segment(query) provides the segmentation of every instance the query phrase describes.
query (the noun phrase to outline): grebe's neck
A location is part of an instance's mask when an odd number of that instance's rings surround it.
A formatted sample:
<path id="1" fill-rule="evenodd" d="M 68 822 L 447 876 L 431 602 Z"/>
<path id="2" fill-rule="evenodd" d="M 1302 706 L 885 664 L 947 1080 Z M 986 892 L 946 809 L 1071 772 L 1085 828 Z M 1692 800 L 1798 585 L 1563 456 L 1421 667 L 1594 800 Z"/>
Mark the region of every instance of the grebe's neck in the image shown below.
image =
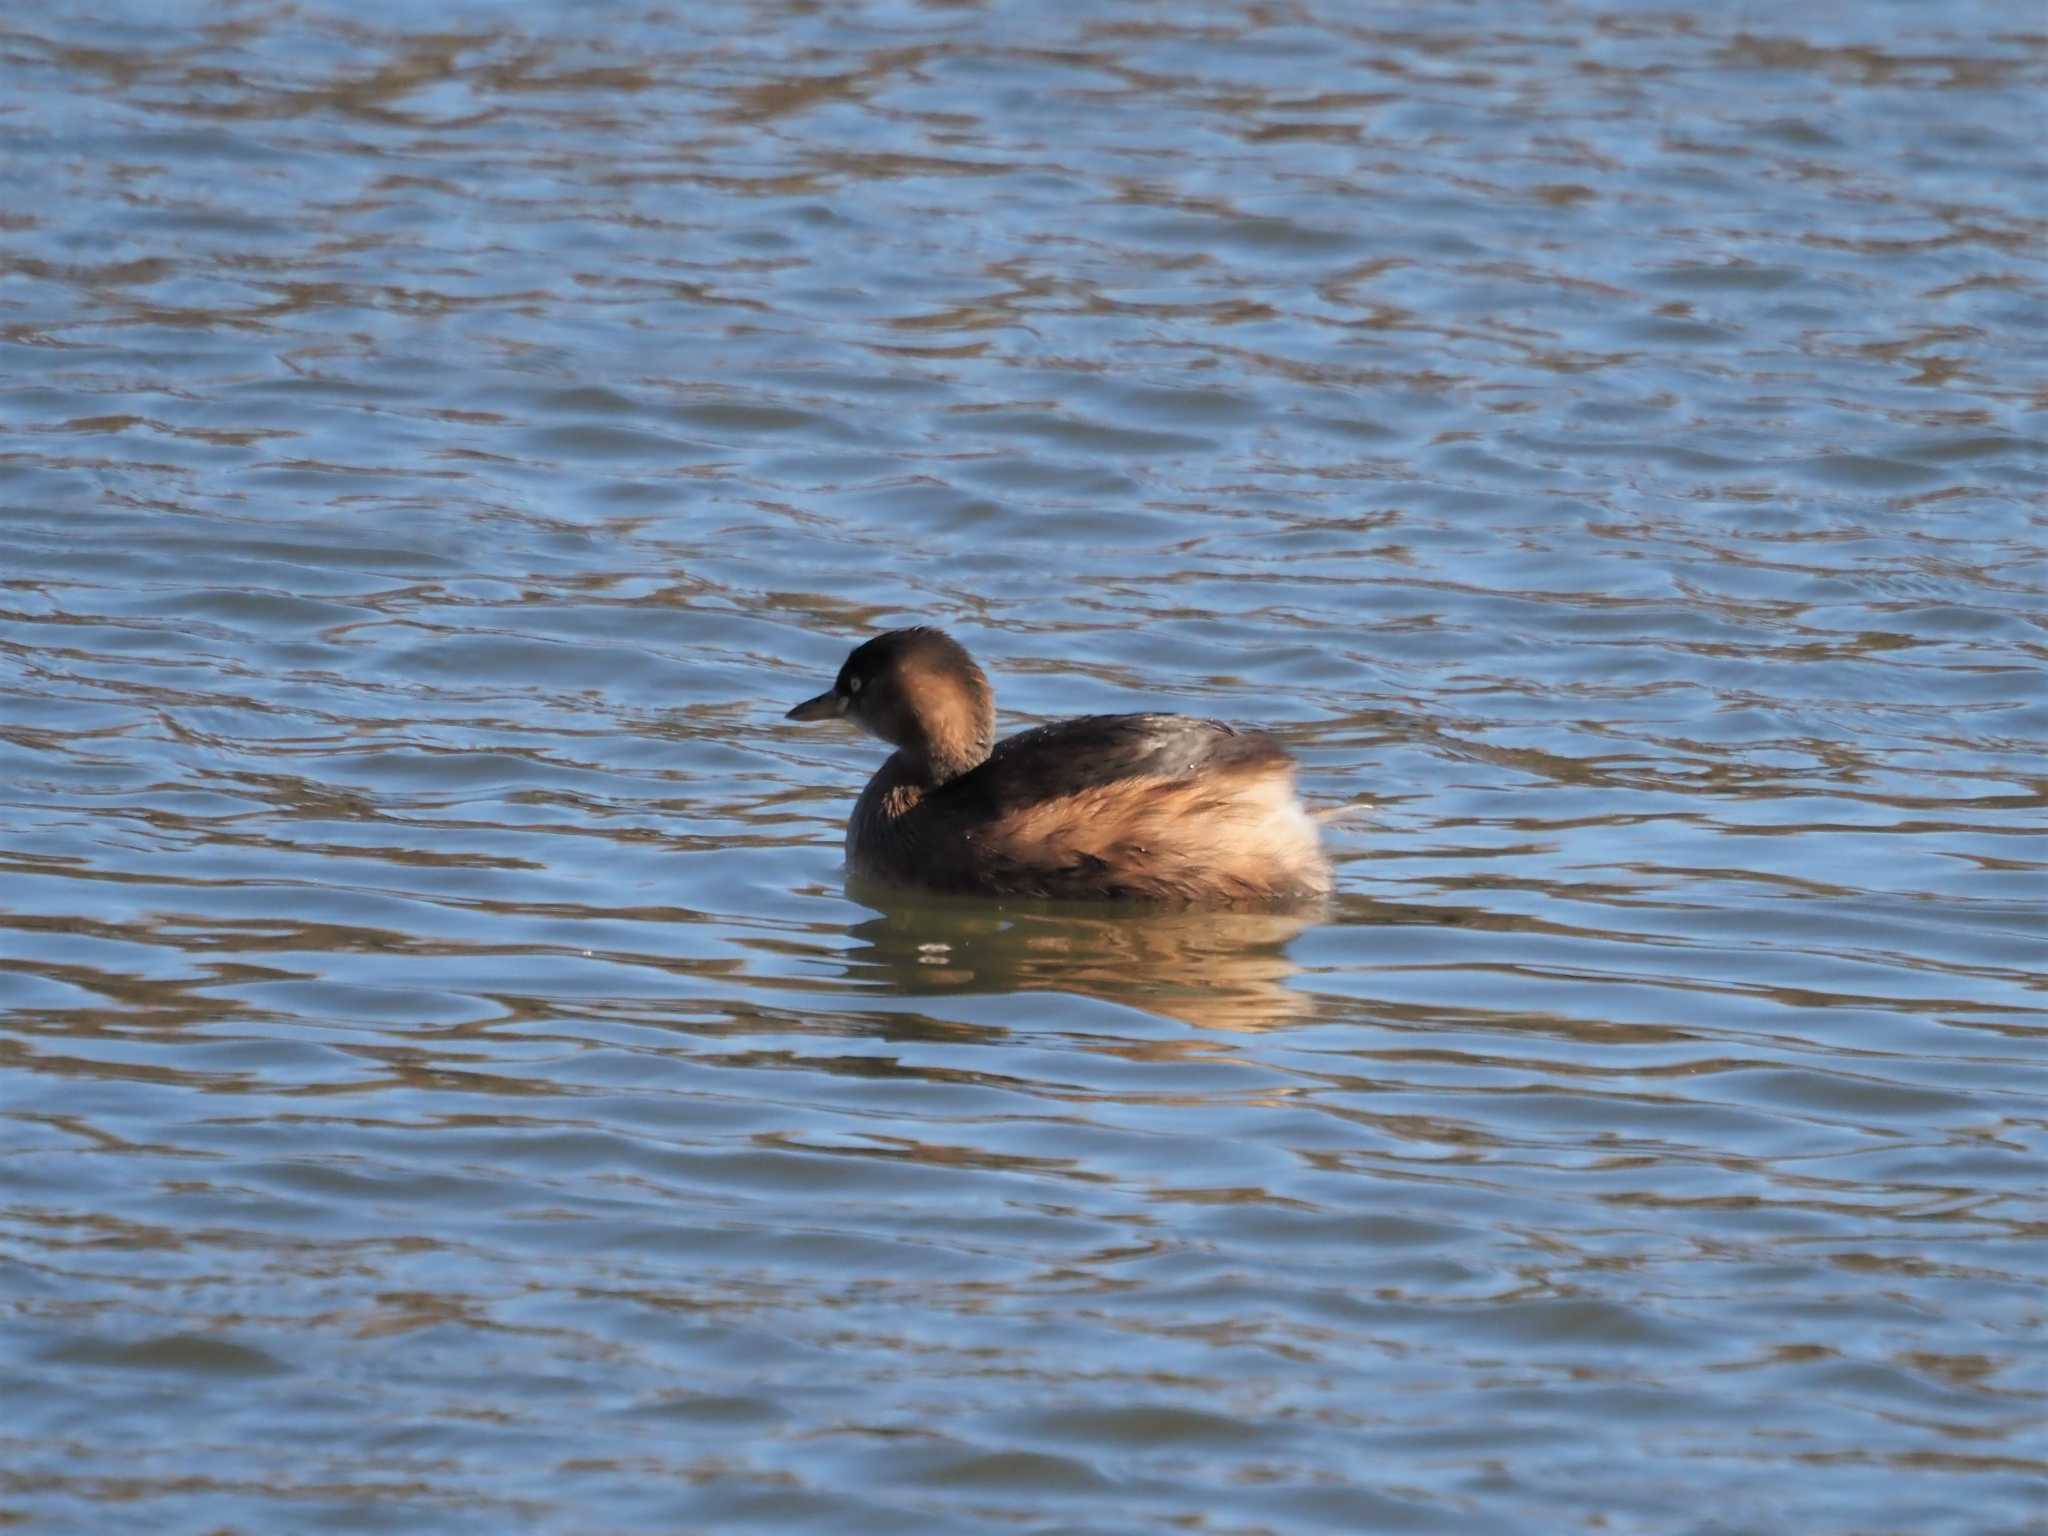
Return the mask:
<path id="1" fill-rule="evenodd" d="M 916 671 L 902 680 L 910 727 L 900 743 L 907 770 L 933 788 L 974 769 L 988 758 L 994 746 L 995 714 L 992 691 L 979 667 L 966 660 L 964 667 Z"/>

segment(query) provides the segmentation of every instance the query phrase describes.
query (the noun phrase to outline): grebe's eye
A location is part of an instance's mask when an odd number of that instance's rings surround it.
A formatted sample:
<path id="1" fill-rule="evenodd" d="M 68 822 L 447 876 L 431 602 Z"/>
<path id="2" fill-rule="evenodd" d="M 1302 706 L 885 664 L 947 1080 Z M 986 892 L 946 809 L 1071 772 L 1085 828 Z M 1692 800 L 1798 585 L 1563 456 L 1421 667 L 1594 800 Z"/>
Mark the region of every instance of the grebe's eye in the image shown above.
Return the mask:
<path id="1" fill-rule="evenodd" d="M 863 679 L 857 675 L 848 680 L 846 687 L 849 694 L 856 695 L 860 692 Z"/>

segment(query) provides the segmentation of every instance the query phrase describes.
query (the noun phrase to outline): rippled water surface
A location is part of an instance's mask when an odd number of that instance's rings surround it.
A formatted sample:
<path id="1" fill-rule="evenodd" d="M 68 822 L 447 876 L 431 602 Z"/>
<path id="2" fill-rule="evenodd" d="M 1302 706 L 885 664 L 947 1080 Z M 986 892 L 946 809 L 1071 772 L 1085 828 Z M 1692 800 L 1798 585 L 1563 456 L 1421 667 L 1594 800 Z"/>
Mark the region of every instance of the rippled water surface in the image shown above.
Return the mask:
<path id="1" fill-rule="evenodd" d="M 0 20 L 0 1523 L 47 1532 L 2026 1532 L 2048 1521 L 2048 687 L 2048 25 L 2030 4 L 1672 7 L 1283 4 L 289 4 L 30 0 Z M 995 675 L 1008 726 L 1098 709 L 1171 708 L 1271 724 L 1328 806 L 1342 893 L 1327 921 L 1112 914 L 915 901 L 845 888 L 838 837 L 875 745 L 781 720 L 874 627 L 921 618 L 952 627 Z"/>

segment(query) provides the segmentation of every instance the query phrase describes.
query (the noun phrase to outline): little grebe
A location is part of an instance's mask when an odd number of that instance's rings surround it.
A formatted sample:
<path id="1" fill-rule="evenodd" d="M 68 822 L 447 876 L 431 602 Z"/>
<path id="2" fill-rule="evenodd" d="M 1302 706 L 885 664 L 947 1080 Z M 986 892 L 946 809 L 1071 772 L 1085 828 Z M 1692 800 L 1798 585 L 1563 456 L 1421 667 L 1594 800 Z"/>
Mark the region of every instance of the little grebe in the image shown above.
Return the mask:
<path id="1" fill-rule="evenodd" d="M 1041 726 L 995 744 L 993 690 L 964 648 L 937 629 L 918 627 L 882 633 L 851 652 L 831 689 L 790 709 L 790 720 L 846 718 L 896 748 L 861 794 L 847 828 L 847 858 L 856 875 L 949 892 L 1240 907 L 1312 904 L 1328 896 L 1332 879 L 1314 821 L 1294 793 L 1292 758 L 1272 736 L 1207 720 L 1167 714 L 1097 715 Z"/>

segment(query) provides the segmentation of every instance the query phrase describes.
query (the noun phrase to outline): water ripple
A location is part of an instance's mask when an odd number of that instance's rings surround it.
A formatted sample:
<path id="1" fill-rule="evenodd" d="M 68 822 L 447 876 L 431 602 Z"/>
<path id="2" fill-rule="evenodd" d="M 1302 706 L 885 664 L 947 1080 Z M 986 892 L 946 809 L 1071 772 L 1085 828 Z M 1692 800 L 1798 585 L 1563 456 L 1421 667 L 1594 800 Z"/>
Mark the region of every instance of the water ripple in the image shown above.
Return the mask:
<path id="1" fill-rule="evenodd" d="M 783 9 L 722 0 L 690 14 L 456 5 L 429 28 L 393 3 L 197 10 L 105 0 L 11 20 L 0 42 L 17 140 L 0 227 L 0 487 L 0 1523 L 95 1532 L 146 1507 L 151 1528 L 1043 1530 L 2030 1530 L 2044 1499 L 2041 1293 L 2048 581 L 2039 377 L 2048 337 L 2037 120 L 2048 49 L 1997 6 L 1779 17 L 1542 8 L 1362 19 L 1340 7 Z M 1267 722 L 1298 752 L 1342 871 L 1327 923 L 962 907 L 845 886 L 836 844 L 873 746 L 780 721 L 865 631 L 915 617 L 951 625 L 989 666 L 1008 722 L 1161 707 Z"/>

